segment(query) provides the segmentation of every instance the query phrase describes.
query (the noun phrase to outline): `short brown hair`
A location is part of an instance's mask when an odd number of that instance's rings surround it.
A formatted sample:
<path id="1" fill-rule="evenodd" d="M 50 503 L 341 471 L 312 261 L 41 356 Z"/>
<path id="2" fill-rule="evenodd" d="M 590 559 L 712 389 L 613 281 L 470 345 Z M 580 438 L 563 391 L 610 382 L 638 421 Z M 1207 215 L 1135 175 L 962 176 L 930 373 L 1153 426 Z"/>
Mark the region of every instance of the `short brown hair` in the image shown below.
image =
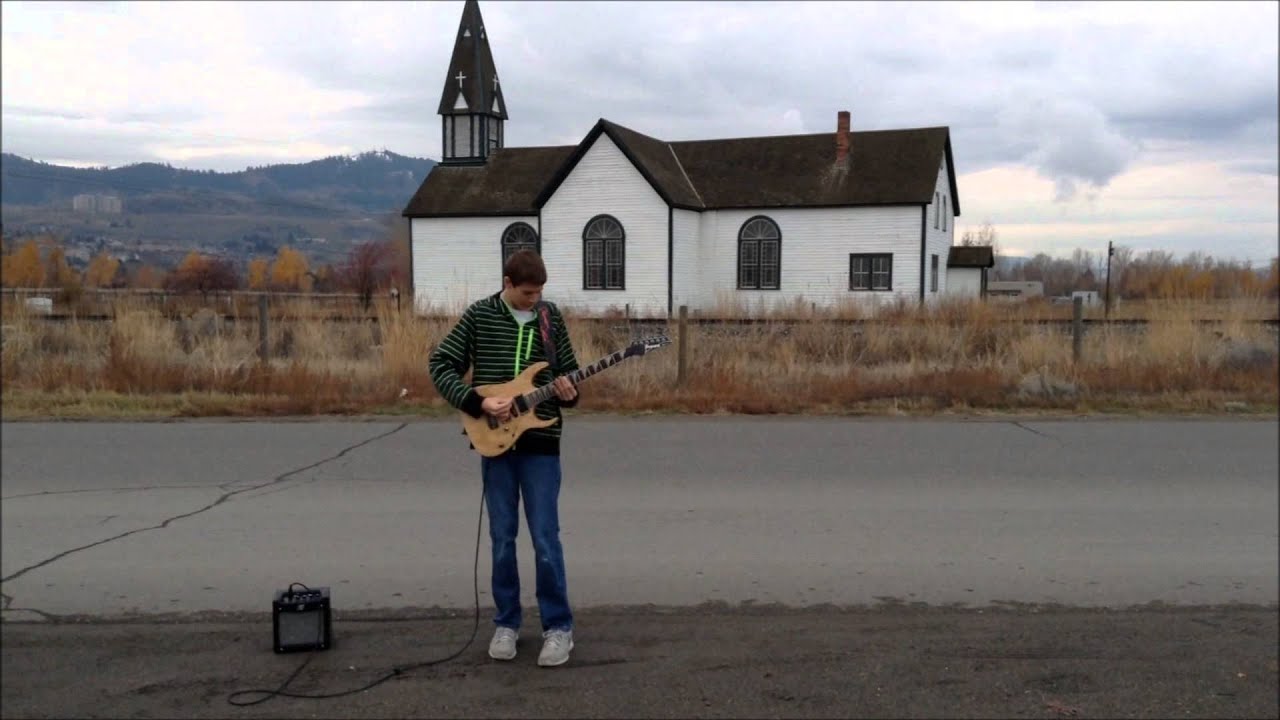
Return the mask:
<path id="1" fill-rule="evenodd" d="M 528 285 L 544 286 L 547 278 L 545 266 L 542 259 L 538 253 L 530 249 L 521 249 L 512 254 L 505 262 L 503 268 L 504 277 L 509 278 L 513 286 Z"/>

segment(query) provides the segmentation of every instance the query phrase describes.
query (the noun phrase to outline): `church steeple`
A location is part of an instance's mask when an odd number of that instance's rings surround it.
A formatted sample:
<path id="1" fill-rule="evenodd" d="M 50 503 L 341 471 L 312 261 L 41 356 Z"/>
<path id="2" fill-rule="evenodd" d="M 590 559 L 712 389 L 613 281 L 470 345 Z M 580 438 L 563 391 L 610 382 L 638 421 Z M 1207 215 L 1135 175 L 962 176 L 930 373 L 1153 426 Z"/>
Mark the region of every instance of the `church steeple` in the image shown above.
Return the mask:
<path id="1" fill-rule="evenodd" d="M 442 117 L 442 164 L 483 164 L 493 151 L 503 147 L 503 124 L 507 117 L 506 107 L 477 0 L 466 0 L 457 34 L 438 112 Z"/>

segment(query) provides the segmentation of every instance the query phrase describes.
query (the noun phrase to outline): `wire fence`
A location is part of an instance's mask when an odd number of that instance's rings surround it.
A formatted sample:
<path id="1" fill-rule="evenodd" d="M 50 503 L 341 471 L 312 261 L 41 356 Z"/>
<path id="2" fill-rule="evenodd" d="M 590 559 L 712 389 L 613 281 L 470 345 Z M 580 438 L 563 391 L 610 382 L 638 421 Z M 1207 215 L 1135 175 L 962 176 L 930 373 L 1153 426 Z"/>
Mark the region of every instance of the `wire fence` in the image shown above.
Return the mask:
<path id="1" fill-rule="evenodd" d="M 59 288 L 0 288 L 0 302 L 6 314 L 17 312 L 48 321 L 110 321 L 122 308 L 152 310 L 175 320 L 200 312 L 219 315 L 228 322 L 260 320 L 265 296 L 267 314 L 274 318 L 375 322 L 385 312 L 414 312 L 412 296 L 406 293 L 380 291 L 367 300 L 357 293 L 294 292 L 250 290 L 172 291 L 161 289 L 115 288 L 86 288 L 69 291 Z M 891 313 L 853 317 L 824 312 L 815 306 L 810 312 L 795 316 L 771 316 L 757 317 L 688 310 L 686 323 L 697 326 L 725 326 L 819 324 L 853 326 L 937 321 L 924 314 Z M 996 303 L 992 322 L 1069 327 L 1076 323 L 1122 327 L 1143 327 L 1154 321 L 1143 316 L 1104 316 L 1101 307 L 1085 306 L 1077 319 L 1073 305 Z M 629 304 L 618 310 L 596 313 L 574 313 L 575 321 L 621 322 L 638 328 L 674 326 L 676 312 L 670 318 L 634 317 Z M 1273 302 L 1261 305 L 1261 314 L 1232 320 L 1275 327 L 1280 325 L 1280 308 Z M 1218 324 L 1229 318 L 1212 303 L 1205 303 L 1203 316 L 1191 320 L 1199 324 Z M 422 318 L 445 319 L 457 316 L 441 310 L 414 313 Z"/>

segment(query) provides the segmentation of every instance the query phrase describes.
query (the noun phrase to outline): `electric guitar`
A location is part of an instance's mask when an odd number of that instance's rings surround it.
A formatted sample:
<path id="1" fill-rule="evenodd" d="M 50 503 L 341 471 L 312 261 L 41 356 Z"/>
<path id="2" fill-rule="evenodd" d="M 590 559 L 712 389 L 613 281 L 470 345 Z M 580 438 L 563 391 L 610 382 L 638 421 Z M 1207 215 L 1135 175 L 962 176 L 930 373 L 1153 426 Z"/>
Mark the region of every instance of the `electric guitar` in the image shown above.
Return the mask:
<path id="1" fill-rule="evenodd" d="M 504 383 L 476 386 L 475 391 L 483 397 L 512 397 L 513 416 L 505 422 L 485 413 L 479 419 L 460 412 L 463 427 L 474 448 L 483 456 L 494 457 L 508 450 L 520 435 L 529 429 L 545 427 L 555 424 L 557 419 L 545 420 L 537 417 L 533 410 L 539 404 L 554 396 L 554 390 L 551 382 L 538 388 L 533 385 L 534 377 L 549 364 L 545 361 L 532 364 L 512 380 Z M 596 362 L 566 375 L 575 386 L 583 380 L 628 358 L 641 356 L 648 352 L 670 344 L 671 340 L 665 336 L 656 336 L 635 341 L 625 348 L 602 358 Z"/>

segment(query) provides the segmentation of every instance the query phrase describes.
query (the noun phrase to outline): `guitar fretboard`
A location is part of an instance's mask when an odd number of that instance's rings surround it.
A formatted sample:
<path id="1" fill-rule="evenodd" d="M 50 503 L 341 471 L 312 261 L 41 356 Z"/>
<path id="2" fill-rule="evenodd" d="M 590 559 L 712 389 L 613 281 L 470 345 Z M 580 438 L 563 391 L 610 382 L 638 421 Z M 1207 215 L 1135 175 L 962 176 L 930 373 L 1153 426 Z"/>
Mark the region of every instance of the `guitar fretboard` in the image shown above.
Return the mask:
<path id="1" fill-rule="evenodd" d="M 585 379 L 622 361 L 625 357 L 622 351 L 617 351 L 589 365 L 568 373 L 567 376 L 575 386 Z M 526 403 L 531 408 L 548 399 L 554 395 L 554 390 L 552 384 L 547 384 L 523 396 Z"/>

